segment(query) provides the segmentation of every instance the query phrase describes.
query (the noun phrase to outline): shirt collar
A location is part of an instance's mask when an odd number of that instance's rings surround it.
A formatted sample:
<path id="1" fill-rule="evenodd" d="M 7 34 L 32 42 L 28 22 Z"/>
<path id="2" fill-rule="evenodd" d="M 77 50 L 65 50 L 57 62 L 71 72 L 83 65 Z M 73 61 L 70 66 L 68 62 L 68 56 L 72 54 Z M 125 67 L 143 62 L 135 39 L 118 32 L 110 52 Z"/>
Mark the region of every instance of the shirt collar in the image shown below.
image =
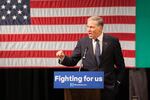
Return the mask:
<path id="1" fill-rule="evenodd" d="M 101 42 L 102 42 L 103 38 L 103 31 L 101 34 L 97 39 Z"/>
<path id="2" fill-rule="evenodd" d="M 96 38 L 101 42 L 103 41 L 103 31 L 99 37 Z M 94 39 L 93 38 L 93 40 L 94 40 Z"/>

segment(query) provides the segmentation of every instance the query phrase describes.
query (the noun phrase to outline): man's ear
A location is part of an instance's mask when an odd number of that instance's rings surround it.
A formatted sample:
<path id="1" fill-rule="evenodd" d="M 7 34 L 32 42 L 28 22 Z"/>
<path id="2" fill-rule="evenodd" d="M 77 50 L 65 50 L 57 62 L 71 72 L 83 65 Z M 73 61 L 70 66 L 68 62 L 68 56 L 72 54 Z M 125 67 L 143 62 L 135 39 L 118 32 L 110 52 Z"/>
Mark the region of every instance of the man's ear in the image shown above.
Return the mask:
<path id="1" fill-rule="evenodd" d="M 104 26 L 99 25 L 101 26 L 99 26 L 102 31 L 103 27 Z"/>

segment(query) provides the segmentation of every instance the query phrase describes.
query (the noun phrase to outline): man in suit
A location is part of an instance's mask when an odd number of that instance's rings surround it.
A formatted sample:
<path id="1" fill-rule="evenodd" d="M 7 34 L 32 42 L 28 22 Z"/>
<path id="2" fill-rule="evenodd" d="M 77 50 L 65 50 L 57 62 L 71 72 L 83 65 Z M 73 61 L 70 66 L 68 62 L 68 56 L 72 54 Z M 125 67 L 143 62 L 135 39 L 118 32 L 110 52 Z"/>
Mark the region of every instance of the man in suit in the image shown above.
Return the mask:
<path id="1" fill-rule="evenodd" d="M 83 38 L 79 40 L 74 50 L 73 49 L 73 53 L 70 57 L 65 55 L 65 53 L 61 50 L 56 53 L 56 55 L 59 59 L 59 63 L 66 66 L 75 66 L 78 62 L 81 58 L 82 59 L 82 63 L 83 65 L 81 71 L 83 70 L 86 71 L 104 71 L 104 90 L 102 90 L 102 100 L 115 100 L 115 96 L 118 90 L 119 85 L 120 85 L 123 78 L 124 73 L 125 69 L 125 65 L 124 61 L 120 44 L 118 39 L 107 34 L 103 33 L 103 24 L 104 26 L 103 20 L 101 17 L 97 16 L 91 16 L 93 17 L 89 17 L 87 21 L 87 28 L 88 36 Z"/>

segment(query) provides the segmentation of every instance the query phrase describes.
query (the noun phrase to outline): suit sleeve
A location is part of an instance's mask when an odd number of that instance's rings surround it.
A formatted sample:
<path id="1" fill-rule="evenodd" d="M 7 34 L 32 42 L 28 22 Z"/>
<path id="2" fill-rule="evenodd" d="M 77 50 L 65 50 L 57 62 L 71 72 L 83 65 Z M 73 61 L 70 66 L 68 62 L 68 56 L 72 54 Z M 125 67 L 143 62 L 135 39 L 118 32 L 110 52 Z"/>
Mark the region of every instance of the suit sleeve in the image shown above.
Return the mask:
<path id="1" fill-rule="evenodd" d="M 118 39 L 116 39 L 115 42 L 115 48 L 114 52 L 115 52 L 114 56 L 116 69 L 117 79 L 118 82 L 121 82 L 124 76 L 125 70 L 125 65 L 123 56 L 120 44 Z"/>
<path id="2" fill-rule="evenodd" d="M 67 66 L 74 66 L 78 63 L 81 58 L 81 44 L 79 40 L 74 50 L 73 51 L 72 55 L 69 57 L 70 56 L 65 56 L 65 57 L 62 62 L 58 62 L 61 64 Z"/>

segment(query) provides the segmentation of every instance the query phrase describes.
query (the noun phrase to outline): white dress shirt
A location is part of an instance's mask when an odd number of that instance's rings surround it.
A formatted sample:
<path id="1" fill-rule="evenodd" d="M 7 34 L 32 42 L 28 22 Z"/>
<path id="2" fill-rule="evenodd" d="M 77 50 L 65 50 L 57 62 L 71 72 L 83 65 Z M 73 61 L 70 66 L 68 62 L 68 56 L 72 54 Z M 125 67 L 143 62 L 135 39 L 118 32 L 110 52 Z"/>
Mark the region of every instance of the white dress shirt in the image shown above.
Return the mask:
<path id="1" fill-rule="evenodd" d="M 103 39 L 103 31 L 102 33 L 97 39 L 99 40 L 100 46 L 100 54 L 102 54 L 102 50 L 103 42 L 102 43 Z M 94 53 L 95 55 L 96 43 L 96 42 L 93 38 L 92 40 L 93 48 Z"/>

